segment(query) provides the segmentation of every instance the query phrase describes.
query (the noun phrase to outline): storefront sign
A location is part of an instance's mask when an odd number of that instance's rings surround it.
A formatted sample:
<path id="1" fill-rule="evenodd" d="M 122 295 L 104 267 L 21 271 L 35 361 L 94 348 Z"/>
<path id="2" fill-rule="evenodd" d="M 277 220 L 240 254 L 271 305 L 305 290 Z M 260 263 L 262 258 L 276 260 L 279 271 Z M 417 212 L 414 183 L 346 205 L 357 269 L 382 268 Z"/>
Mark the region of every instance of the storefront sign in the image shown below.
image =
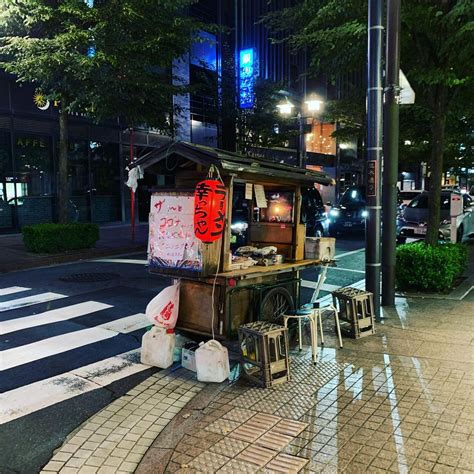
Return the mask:
<path id="1" fill-rule="evenodd" d="M 18 137 L 16 141 L 16 146 L 21 148 L 32 147 L 46 148 L 46 144 L 44 138 L 28 137 Z"/>
<path id="2" fill-rule="evenodd" d="M 254 50 L 252 48 L 248 49 L 240 50 L 239 61 L 239 100 L 240 108 L 252 108 L 254 104 L 254 80 L 255 73 Z"/>
<path id="3" fill-rule="evenodd" d="M 189 270 L 200 271 L 202 267 L 201 255 L 199 250 L 200 244 L 199 240 L 195 237 L 193 221 L 194 213 L 194 195 L 190 193 L 179 195 L 172 195 L 156 193 L 151 197 L 151 206 L 149 218 L 149 229 L 148 260 L 151 267 L 188 269 Z"/>

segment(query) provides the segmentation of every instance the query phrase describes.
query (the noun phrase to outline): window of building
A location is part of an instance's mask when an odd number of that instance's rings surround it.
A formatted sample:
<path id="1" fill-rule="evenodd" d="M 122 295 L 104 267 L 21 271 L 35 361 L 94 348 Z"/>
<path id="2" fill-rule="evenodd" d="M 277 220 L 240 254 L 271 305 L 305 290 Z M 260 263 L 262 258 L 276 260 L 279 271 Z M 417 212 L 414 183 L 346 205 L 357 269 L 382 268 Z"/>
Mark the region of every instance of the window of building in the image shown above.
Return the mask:
<path id="1" fill-rule="evenodd" d="M 213 71 L 217 71 L 217 49 L 216 36 L 201 30 L 198 34 L 197 39 L 192 43 L 190 59 L 191 64 Z"/>
<path id="2" fill-rule="evenodd" d="M 121 217 L 120 188 L 119 152 L 118 145 L 114 144 L 97 142 L 90 142 L 91 189 L 92 195 L 92 220 L 95 222 L 105 222 L 118 221 Z"/>
<path id="3" fill-rule="evenodd" d="M 39 223 L 52 222 L 54 214 L 53 173 L 51 154 L 51 141 L 49 137 L 37 135 L 18 134 L 14 135 L 15 152 L 15 167 L 16 197 L 9 202 L 16 207 L 18 223 L 20 227 Z"/>
<path id="4" fill-rule="evenodd" d="M 13 210 L 8 200 L 15 197 L 15 182 L 12 170 L 12 166 L 10 148 L 10 133 L 0 131 L 0 231 L 3 229 L 9 229 L 13 227 Z"/>
<path id="5" fill-rule="evenodd" d="M 311 133 L 306 134 L 306 147 L 307 151 L 334 155 L 336 154 L 336 140 L 331 136 L 335 129 L 335 125 L 331 123 L 325 123 L 314 120 L 311 129 Z"/>

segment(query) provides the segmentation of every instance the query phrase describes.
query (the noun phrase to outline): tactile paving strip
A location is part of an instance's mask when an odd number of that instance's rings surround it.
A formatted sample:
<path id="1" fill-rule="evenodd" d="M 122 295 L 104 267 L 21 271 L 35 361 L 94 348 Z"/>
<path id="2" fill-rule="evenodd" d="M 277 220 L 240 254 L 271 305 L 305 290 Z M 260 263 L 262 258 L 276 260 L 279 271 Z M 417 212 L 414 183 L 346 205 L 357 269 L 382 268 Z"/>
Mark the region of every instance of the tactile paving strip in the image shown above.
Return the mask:
<path id="1" fill-rule="evenodd" d="M 221 455 L 227 456 L 234 457 L 250 445 L 248 442 L 234 438 L 228 438 L 226 437 L 211 447 L 209 450 L 218 454 L 223 454 Z"/>
<path id="2" fill-rule="evenodd" d="M 270 430 L 263 435 L 255 441 L 255 444 L 268 448 L 273 450 L 280 451 L 294 439 L 290 436 L 289 436 Z"/>
<path id="3" fill-rule="evenodd" d="M 246 409 L 242 408 L 233 408 L 233 409 L 224 415 L 223 418 L 233 421 L 234 421 L 242 423 L 246 421 L 257 413 L 256 411 Z"/>
<path id="4" fill-rule="evenodd" d="M 245 424 L 249 426 L 254 426 L 258 428 L 262 427 L 267 431 L 280 421 L 281 421 L 282 417 L 266 414 L 258 413 L 258 414 L 249 419 Z"/>
<path id="5" fill-rule="evenodd" d="M 255 474 L 257 467 L 254 463 L 248 463 L 237 459 L 233 459 L 223 466 L 218 472 L 219 474 L 223 473 L 236 474 L 236 473 L 243 474 Z"/>
<path id="6" fill-rule="evenodd" d="M 309 424 L 296 421 L 283 419 L 277 425 L 272 428 L 272 431 L 286 435 L 294 437 L 298 436 Z"/>
<path id="7" fill-rule="evenodd" d="M 279 452 L 260 446 L 254 445 L 250 446 L 239 454 L 236 458 L 245 462 L 256 464 L 258 467 L 262 467 L 270 461 Z"/>
<path id="8" fill-rule="evenodd" d="M 229 437 L 232 438 L 244 441 L 254 442 L 258 438 L 266 432 L 266 429 L 262 427 L 258 428 L 254 426 L 250 426 L 246 424 L 244 424 L 239 427 L 229 434 Z"/>
<path id="9" fill-rule="evenodd" d="M 225 419 L 218 419 L 204 429 L 211 432 L 225 435 L 229 433 L 238 427 L 242 423 Z"/>
<path id="10" fill-rule="evenodd" d="M 265 471 L 288 474 L 289 473 L 298 473 L 305 466 L 309 459 L 300 458 L 286 454 L 278 454 L 275 458 L 270 461 L 265 467 Z"/>
<path id="11" fill-rule="evenodd" d="M 205 451 L 195 458 L 187 467 L 195 470 L 199 472 L 215 472 L 225 464 L 230 461 L 229 457 L 209 451 Z"/>

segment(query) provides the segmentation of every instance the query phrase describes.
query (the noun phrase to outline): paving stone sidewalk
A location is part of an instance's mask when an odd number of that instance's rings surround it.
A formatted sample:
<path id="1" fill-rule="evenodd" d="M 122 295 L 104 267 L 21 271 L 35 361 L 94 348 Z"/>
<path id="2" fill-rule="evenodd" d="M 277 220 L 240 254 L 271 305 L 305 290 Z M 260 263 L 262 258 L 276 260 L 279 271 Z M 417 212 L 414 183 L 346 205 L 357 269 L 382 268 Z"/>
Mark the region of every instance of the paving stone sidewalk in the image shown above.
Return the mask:
<path id="1" fill-rule="evenodd" d="M 65 443 L 57 450 L 48 464 L 43 468 L 42 472 L 81 473 L 114 473 L 118 472 L 133 473 L 147 450 L 162 430 L 203 387 L 204 385 L 196 381 L 192 373 L 183 369 L 172 371 L 168 370 L 156 373 L 96 414 L 69 436 Z"/>
<path id="2" fill-rule="evenodd" d="M 398 298 L 396 308 L 386 311 L 384 321 L 377 326 L 377 334 L 358 340 L 344 339 L 344 350 L 336 349 L 333 322 L 329 319 L 325 321 L 326 347 L 319 348 L 317 365 L 311 363 L 310 351 L 293 352 L 291 359 L 292 381 L 269 389 L 258 388 L 242 379 L 220 385 L 197 383 L 193 374 L 183 369 L 157 373 L 92 418 L 71 436 L 44 468 L 44 472 L 124 472 L 149 473 L 172 472 L 267 472 L 474 472 L 474 295 L 472 291 L 463 301 Z"/>

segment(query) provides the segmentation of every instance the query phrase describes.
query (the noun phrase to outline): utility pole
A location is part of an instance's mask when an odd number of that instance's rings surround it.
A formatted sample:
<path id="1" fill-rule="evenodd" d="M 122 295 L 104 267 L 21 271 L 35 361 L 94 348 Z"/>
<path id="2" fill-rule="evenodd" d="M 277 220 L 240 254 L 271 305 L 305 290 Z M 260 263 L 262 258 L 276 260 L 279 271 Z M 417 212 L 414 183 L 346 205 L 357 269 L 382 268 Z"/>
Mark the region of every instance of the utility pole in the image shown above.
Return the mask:
<path id="1" fill-rule="evenodd" d="M 366 289 L 374 294 L 375 319 L 380 321 L 380 275 L 381 265 L 380 256 L 381 198 L 380 168 L 382 149 L 382 70 L 381 66 L 382 58 L 382 36 L 384 28 L 382 22 L 383 0 L 369 0 L 368 5 L 368 74 L 367 105 L 367 120 L 368 126 L 367 143 L 366 180 L 367 208 L 368 214 L 366 221 Z"/>
<path id="2" fill-rule="evenodd" d="M 383 213 L 382 254 L 382 306 L 391 306 L 395 305 L 395 279 L 396 245 L 397 183 L 398 172 L 399 134 L 400 55 L 400 0 L 388 0 L 387 7 L 386 72 L 386 80 L 384 108 L 384 132 L 383 141 L 384 145 L 383 162 L 383 201 L 382 205 Z"/>

